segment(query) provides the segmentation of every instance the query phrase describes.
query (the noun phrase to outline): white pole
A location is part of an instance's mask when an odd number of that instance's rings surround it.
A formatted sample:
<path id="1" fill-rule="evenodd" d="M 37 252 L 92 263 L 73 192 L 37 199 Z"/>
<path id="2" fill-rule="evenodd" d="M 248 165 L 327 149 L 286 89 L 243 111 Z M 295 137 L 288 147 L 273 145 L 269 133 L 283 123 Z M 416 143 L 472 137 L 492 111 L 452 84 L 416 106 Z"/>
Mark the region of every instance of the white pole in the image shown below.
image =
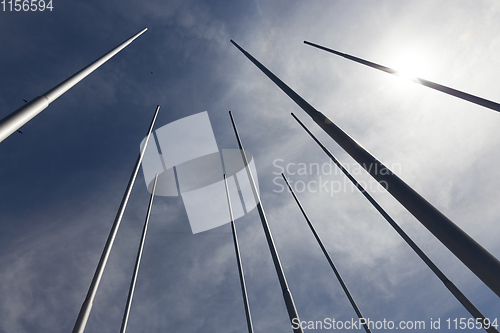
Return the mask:
<path id="1" fill-rule="evenodd" d="M 262 205 L 248 161 L 234 121 L 230 110 L 229 113 L 233 128 L 242 157 L 243 161 L 251 186 L 264 231 L 271 254 L 280 285 L 281 286 L 284 300 L 292 327 L 294 333 L 303 333 L 302 325 L 295 325 L 300 322 L 299 316 L 295 306 L 291 292 L 289 289 L 283 269 L 279 259 L 278 253 L 274 243 L 267 219 Z"/>
<path id="2" fill-rule="evenodd" d="M 133 186 L 139 169 L 158 113 L 160 107 L 158 104 L 146 138 L 143 149 L 141 151 L 135 165 L 134 170 L 129 181 L 117 214 L 113 225 L 104 248 L 86 297 L 79 314 L 72 333 L 83 333 L 92 308 L 93 302 L 101 279 L 113 244 L 131 192 Z"/>
<path id="3" fill-rule="evenodd" d="M 361 322 L 364 317 L 347 287 L 329 254 L 311 222 L 308 217 L 298 198 L 293 190 L 286 177 L 282 172 L 281 174 L 291 193 L 303 215 L 306 221 L 318 243 L 325 256 L 338 280 L 348 299 Z M 371 331 L 366 323 L 362 324 L 367 333 L 371 333 Z"/>
<path id="4" fill-rule="evenodd" d="M 151 210 L 155 193 L 158 178 L 158 174 L 156 174 L 154 180 L 153 186 L 151 194 L 147 212 L 143 229 L 139 247 L 132 278 L 131 281 L 128 296 L 121 327 L 120 333 L 125 333 L 128 321 L 132 300 L 135 289 L 136 282 L 145 241 Z"/>
<path id="5" fill-rule="evenodd" d="M 224 181 L 229 210 L 232 232 L 238 269 L 243 298 L 248 329 L 249 333 L 254 333 L 253 327 L 247 294 L 246 287 L 239 248 L 235 224 L 232 209 L 229 191 L 227 183 L 226 175 L 224 173 Z"/>
<path id="6" fill-rule="evenodd" d="M 145 28 L 106 54 L 44 94 L 34 99 L 0 120 L 0 142 L 1 142 L 45 109 L 52 102 L 95 70 L 120 51 L 127 46 L 139 36 L 145 32 L 148 28 Z"/>

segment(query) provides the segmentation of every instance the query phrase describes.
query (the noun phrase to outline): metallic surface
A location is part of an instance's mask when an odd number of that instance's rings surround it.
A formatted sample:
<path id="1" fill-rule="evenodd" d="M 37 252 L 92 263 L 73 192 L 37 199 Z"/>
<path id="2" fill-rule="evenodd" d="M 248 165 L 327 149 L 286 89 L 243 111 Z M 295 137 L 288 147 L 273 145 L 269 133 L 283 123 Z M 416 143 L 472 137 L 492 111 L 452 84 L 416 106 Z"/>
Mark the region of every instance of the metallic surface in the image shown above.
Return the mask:
<path id="1" fill-rule="evenodd" d="M 410 79 L 414 82 L 456 97 L 487 108 L 500 112 L 500 104 L 477 96 L 473 95 L 467 93 L 420 78 L 416 77 Z M 380 70 L 393 75 L 398 75 L 401 73 L 394 69 L 387 67 L 362 59 L 324 47 L 304 40 L 305 44 L 312 46 L 337 55 L 358 63 Z"/>
<path id="2" fill-rule="evenodd" d="M 459 259 L 494 292 L 500 297 L 500 262 L 485 249 L 438 210 L 433 206 L 352 138 L 324 115 L 313 107 L 252 56 L 231 40 L 236 47 L 294 101 L 334 140 L 352 157 L 397 200 L 413 215 Z"/>
<path id="3" fill-rule="evenodd" d="M 135 264 L 130 286 L 127 300 L 121 327 L 120 333 L 125 333 L 127 325 L 134 292 L 140 264 L 145 241 L 150 215 L 155 194 L 156 187 L 158 178 L 158 173 L 155 176 L 152 190 L 148 207 L 144 225 L 139 246 Z"/>
<path id="4" fill-rule="evenodd" d="M 283 294 L 284 300 L 293 330 L 296 333 L 303 333 L 302 327 L 293 328 L 293 321 L 295 318 L 300 321 L 296 308 L 283 271 L 278 255 L 271 233 L 260 199 L 258 192 L 256 188 L 254 179 L 250 169 L 248 166 L 248 161 L 243 147 L 235 124 L 230 110 L 229 113 L 231 121 L 242 157 L 245 168 L 252 187 L 253 194 L 256 201 L 258 210 L 263 227 L 266 238 L 270 251 Z"/>
<path id="5" fill-rule="evenodd" d="M 227 183 L 226 175 L 224 173 L 224 181 L 229 210 L 230 220 L 235 251 L 236 256 L 239 275 L 245 311 L 248 330 L 249 333 L 254 333 L 253 327 L 249 305 L 247 294 L 246 287 L 240 253 L 236 230 L 233 214 L 230 197 L 229 191 Z"/>
<path id="6" fill-rule="evenodd" d="M 147 27 L 112 50 L 75 74 L 50 90 L 29 102 L 7 116 L 0 120 L 0 142 L 1 142 L 45 109 L 52 102 L 87 76 L 128 45 L 147 30 Z"/>
<path id="7" fill-rule="evenodd" d="M 296 116 L 292 113 L 294 118 L 312 138 L 339 168 L 344 174 L 356 187 L 375 208 L 407 243 L 424 262 L 444 284 L 448 289 L 466 309 L 471 314 L 473 318 L 480 318 L 484 321 L 485 317 L 473 304 L 442 272 L 411 239 L 387 213 L 370 195 L 343 166 L 331 152 L 316 138 Z M 498 333 L 498 331 L 493 327 L 486 329 L 486 331 L 490 333 Z"/>
<path id="8" fill-rule="evenodd" d="M 97 267 L 86 297 L 83 303 L 73 330 L 72 333 L 83 333 L 92 308 L 93 302 L 110 253 L 127 204 L 138 172 L 155 122 L 160 108 L 158 104 L 148 131 L 146 140 L 137 160 L 125 192 L 115 219 Z"/>
<path id="9" fill-rule="evenodd" d="M 293 190 L 284 174 L 282 172 L 282 176 L 291 193 L 303 215 L 306 221 L 318 243 L 331 267 L 347 297 L 357 315 L 360 320 L 364 318 L 342 278 L 321 240 L 314 227 L 310 221 L 299 200 Z M 370 329 L 366 323 L 364 323 L 363 327 L 367 333 L 371 333 Z"/>

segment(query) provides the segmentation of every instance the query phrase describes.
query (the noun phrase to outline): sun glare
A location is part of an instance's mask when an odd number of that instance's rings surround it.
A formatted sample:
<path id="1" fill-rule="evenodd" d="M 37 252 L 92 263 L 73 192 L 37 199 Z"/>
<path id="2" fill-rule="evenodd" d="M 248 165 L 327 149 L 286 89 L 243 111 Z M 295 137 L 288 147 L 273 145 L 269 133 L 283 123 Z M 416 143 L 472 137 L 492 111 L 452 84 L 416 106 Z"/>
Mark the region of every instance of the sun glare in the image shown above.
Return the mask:
<path id="1" fill-rule="evenodd" d="M 402 55 L 396 59 L 392 65 L 394 69 L 398 71 L 397 75 L 406 79 L 414 81 L 418 78 L 425 78 L 429 77 L 430 71 L 430 62 L 423 55 L 416 53 L 409 53 L 411 54 Z"/>

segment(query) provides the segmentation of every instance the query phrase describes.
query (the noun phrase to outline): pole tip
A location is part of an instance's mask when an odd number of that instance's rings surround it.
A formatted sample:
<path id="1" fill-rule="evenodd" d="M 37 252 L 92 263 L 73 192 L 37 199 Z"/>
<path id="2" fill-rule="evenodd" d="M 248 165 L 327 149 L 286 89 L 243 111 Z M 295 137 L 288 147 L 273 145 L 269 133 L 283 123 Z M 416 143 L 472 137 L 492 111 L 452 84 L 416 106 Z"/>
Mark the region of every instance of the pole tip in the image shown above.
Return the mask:
<path id="1" fill-rule="evenodd" d="M 234 40 L 230 39 L 230 42 L 235 46 L 238 48 L 241 48 L 239 46 Z"/>

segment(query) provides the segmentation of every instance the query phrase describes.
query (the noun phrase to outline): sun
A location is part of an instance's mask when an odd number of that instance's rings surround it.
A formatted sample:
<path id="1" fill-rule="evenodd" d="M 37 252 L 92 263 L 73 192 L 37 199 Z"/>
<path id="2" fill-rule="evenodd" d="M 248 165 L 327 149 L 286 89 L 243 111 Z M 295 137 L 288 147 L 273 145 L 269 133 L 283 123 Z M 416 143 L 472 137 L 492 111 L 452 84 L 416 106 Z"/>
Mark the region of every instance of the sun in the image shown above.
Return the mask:
<path id="1" fill-rule="evenodd" d="M 390 65 L 397 71 L 397 75 L 401 77 L 412 81 L 416 81 L 420 78 L 428 78 L 431 74 L 431 64 L 432 64 L 424 54 L 417 52 L 407 52 L 409 53 L 402 54 L 395 58 L 394 62 Z"/>

